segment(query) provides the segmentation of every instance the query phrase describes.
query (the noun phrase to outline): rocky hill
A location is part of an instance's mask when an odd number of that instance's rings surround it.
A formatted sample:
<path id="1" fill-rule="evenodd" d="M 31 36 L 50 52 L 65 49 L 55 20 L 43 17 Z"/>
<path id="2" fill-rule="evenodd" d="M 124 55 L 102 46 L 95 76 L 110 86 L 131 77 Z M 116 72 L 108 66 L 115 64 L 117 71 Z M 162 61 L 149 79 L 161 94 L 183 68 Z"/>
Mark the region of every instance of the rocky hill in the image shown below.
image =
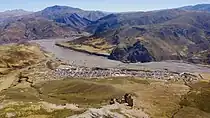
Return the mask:
<path id="1" fill-rule="evenodd" d="M 62 38 L 70 36 L 76 32 L 72 30 L 72 29 L 65 26 L 43 18 L 27 17 L 23 17 L 25 18 L 14 19 L 8 22 L 2 24 L 0 28 L 0 34 L 1 34 L 0 38 L 0 42 L 1 44 L 3 43 L 20 42 L 28 40 L 32 40 L 48 38 Z"/>

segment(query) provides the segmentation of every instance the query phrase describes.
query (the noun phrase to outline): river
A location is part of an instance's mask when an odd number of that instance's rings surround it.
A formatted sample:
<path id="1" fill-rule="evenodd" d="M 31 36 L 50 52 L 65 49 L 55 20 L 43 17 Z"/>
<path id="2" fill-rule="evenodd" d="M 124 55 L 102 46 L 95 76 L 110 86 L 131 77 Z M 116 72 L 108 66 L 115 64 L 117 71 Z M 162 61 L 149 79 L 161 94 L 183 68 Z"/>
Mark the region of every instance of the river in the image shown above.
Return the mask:
<path id="1" fill-rule="evenodd" d="M 54 54 L 56 58 L 58 58 L 69 63 L 81 66 L 93 67 L 112 68 L 128 68 L 139 69 L 158 70 L 167 69 L 171 71 L 178 72 L 193 72 L 206 73 L 210 73 L 210 68 L 198 65 L 186 63 L 182 63 L 177 61 L 171 61 L 155 62 L 143 63 L 129 64 L 125 64 L 118 61 L 110 60 L 104 57 L 96 56 L 74 51 L 69 49 L 63 48 L 55 45 L 56 42 L 58 41 L 62 41 L 73 40 L 75 38 L 70 39 L 49 39 L 35 40 L 30 42 L 35 42 L 39 44 L 44 50 L 50 52 Z"/>

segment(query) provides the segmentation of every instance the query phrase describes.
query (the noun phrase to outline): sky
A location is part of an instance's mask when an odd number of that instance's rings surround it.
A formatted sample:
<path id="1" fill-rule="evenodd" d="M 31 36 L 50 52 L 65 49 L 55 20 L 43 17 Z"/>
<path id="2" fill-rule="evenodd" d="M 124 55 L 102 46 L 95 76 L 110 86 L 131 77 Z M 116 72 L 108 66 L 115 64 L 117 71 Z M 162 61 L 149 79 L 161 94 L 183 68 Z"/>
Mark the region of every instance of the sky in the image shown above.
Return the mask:
<path id="1" fill-rule="evenodd" d="M 0 0 L 0 11 L 10 10 L 15 9 L 23 9 L 29 11 L 39 11 L 47 7 L 55 5 L 69 6 L 74 7 L 80 8 L 86 10 L 97 10 L 111 12 L 119 12 L 138 11 L 148 11 L 153 10 L 166 9 L 180 7 L 188 5 L 203 4 L 210 4 L 210 0 Z"/>

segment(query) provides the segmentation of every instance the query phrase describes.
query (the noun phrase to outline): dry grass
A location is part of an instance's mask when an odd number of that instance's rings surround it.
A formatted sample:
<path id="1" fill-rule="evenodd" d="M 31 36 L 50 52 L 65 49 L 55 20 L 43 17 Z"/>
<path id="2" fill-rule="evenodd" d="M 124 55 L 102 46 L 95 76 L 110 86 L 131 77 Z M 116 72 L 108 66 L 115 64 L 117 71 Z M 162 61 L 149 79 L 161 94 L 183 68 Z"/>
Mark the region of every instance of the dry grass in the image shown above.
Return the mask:
<path id="1" fill-rule="evenodd" d="M 181 83 L 172 83 L 161 81 L 148 80 L 137 78 L 107 78 L 105 79 L 97 79 L 91 80 L 100 83 L 104 83 L 109 84 L 126 92 L 129 93 L 133 94 L 135 97 L 135 107 L 139 108 L 143 108 L 145 112 L 149 114 L 151 117 L 158 118 L 170 118 L 172 115 L 179 107 L 180 98 L 185 94 L 188 92 L 189 88 Z"/>
<path id="2" fill-rule="evenodd" d="M 44 82 L 36 84 L 34 88 L 12 88 L 5 90 L 0 93 L 1 96 L 6 96 L 1 100 L 5 100 L 26 101 L 24 102 L 32 101 L 37 102 L 41 99 L 48 102 L 57 104 L 70 103 L 75 103 L 80 105 L 91 106 L 101 106 L 101 104 L 107 104 L 111 98 L 122 96 L 125 92 L 120 89 L 115 88 L 111 85 L 103 83 L 98 83 L 89 81 L 81 80 L 69 79 L 67 80 L 56 80 L 48 82 Z"/>
<path id="3" fill-rule="evenodd" d="M 20 118 L 35 118 L 33 117 L 42 118 L 65 118 L 72 115 L 78 114 L 84 112 L 82 111 L 74 111 L 67 109 L 55 110 L 51 112 L 49 112 L 42 108 L 40 104 L 30 103 L 24 103 L 26 104 L 14 105 L 10 105 L 2 109 L 0 109 L 0 117 L 3 118 L 6 116 L 6 113 L 14 113 L 16 115 L 15 118 L 17 117 Z"/>
<path id="4" fill-rule="evenodd" d="M 201 74 L 203 78 L 207 81 L 210 81 L 210 73 L 203 73 Z"/>
<path id="5" fill-rule="evenodd" d="M 4 99 L 1 100 L 12 100 L 16 101 L 31 102 L 36 102 L 40 100 L 39 97 L 39 96 L 36 90 L 32 88 L 25 88 L 21 89 L 17 88 L 12 88 L 5 90 L 0 93 L 1 96 L 5 96 Z"/>
<path id="6" fill-rule="evenodd" d="M 96 39 L 90 38 L 92 39 L 88 39 L 83 42 L 78 43 L 72 42 L 60 42 L 59 45 L 63 45 L 62 46 L 71 48 L 82 51 L 86 51 L 92 53 L 107 55 L 109 55 L 113 49 L 114 47 L 114 46 L 109 44 L 109 43 L 104 40 L 106 39 L 94 38 Z"/>
<path id="7" fill-rule="evenodd" d="M 205 112 L 210 113 L 210 99 L 209 101 L 210 95 L 210 86 L 209 82 L 197 82 L 199 83 L 192 84 L 191 87 L 192 87 L 190 92 L 184 96 L 182 97 L 184 97 L 181 102 L 180 104 L 184 106 L 193 107 L 201 110 Z"/>
<path id="8" fill-rule="evenodd" d="M 90 107 L 100 107 L 109 103 L 110 98 L 116 98 L 125 94 L 125 92 L 110 85 L 106 84 L 83 80 L 67 79 L 69 80 L 58 80 L 47 82 L 43 82 L 35 85 L 35 88 L 10 88 L 1 92 L 0 96 L 5 96 L 0 100 L 20 101 L 26 104 L 21 105 L 11 106 L 9 106 L 4 109 L 0 109 L 0 117 L 5 116 L 6 111 L 9 112 L 14 112 L 19 115 L 17 116 L 20 117 L 24 117 L 36 115 L 40 115 L 47 118 L 58 118 L 56 117 L 63 118 L 72 115 L 79 113 L 68 110 L 64 109 L 62 110 L 57 110 L 51 113 L 49 113 L 42 109 L 38 109 L 20 110 L 23 109 L 27 109 L 31 107 L 26 103 L 31 102 L 36 103 L 41 101 L 45 101 L 51 103 L 58 104 L 58 105 L 66 103 L 73 103 L 77 104 L 81 107 L 85 108 Z"/>
<path id="9" fill-rule="evenodd" d="M 86 107 L 99 107 L 102 105 L 108 104 L 111 98 L 120 98 L 126 93 L 132 93 L 135 97 L 135 107 L 140 108 L 144 108 L 144 111 L 153 117 L 158 118 L 167 118 L 171 116 L 178 109 L 181 96 L 188 91 L 188 87 L 181 84 L 169 84 L 162 81 L 157 81 L 147 80 L 135 78 L 110 78 L 102 79 L 82 80 L 78 80 L 70 78 L 65 80 L 57 80 L 48 82 L 44 82 L 34 85 L 37 90 L 33 89 L 9 89 L 1 94 L 5 95 L 5 99 L 10 99 L 18 101 L 22 100 L 26 101 L 40 101 L 40 97 L 44 101 L 57 104 L 70 103 L 75 103 L 81 106 Z M 38 92 L 43 93 L 39 96 Z"/>
<path id="10" fill-rule="evenodd" d="M 181 81 L 176 83 L 170 82 L 159 81 L 140 79 L 142 78 L 126 78 L 121 77 L 117 78 L 95 79 L 87 80 L 81 79 L 81 80 L 70 78 L 63 80 L 59 80 L 44 82 L 35 85 L 35 88 L 24 88 L 22 89 L 12 88 L 5 91 L 2 91 L 0 95 L 5 95 L 4 100 L 10 100 L 27 102 L 32 101 L 36 103 L 40 101 L 41 98 L 44 101 L 56 104 L 73 103 L 79 104 L 79 106 L 84 108 L 91 107 L 99 107 L 108 104 L 111 98 L 118 98 L 122 97 L 126 93 L 130 93 L 134 96 L 135 108 L 141 108 L 149 115 L 154 118 L 171 118 L 174 113 L 180 108 L 180 104 L 184 103 L 186 107 L 180 110 L 175 116 L 175 118 L 209 118 L 209 107 L 208 105 L 209 101 L 208 84 L 204 82 L 193 84 L 194 91 L 204 91 L 205 94 L 185 94 L 189 91 L 189 87 L 183 85 Z M 42 111 L 33 111 L 35 112 L 29 115 L 38 115 L 55 116 L 59 114 L 65 116 L 69 115 L 70 111 L 61 110 L 53 113 L 46 113 Z M 187 101 L 182 101 L 183 95 L 188 97 Z M 192 115 L 189 111 L 193 111 Z M 192 102 L 196 100 L 198 102 Z"/>
<path id="11" fill-rule="evenodd" d="M 176 118 L 210 118 L 210 114 L 195 108 L 191 107 L 185 107 L 179 111 L 175 117 Z"/>
<path id="12" fill-rule="evenodd" d="M 170 117 L 177 108 L 179 108 L 179 104 L 181 96 L 181 95 L 185 94 L 188 90 L 188 87 L 184 86 L 185 85 L 173 84 L 169 84 L 162 82 L 151 82 L 150 84 L 146 84 L 136 83 L 124 85 L 118 85 L 119 88 L 122 88 L 128 92 L 134 93 L 136 96 L 136 98 L 135 103 L 138 108 L 144 108 L 144 111 L 150 115 L 151 117 L 158 118 L 166 118 Z"/>
<path id="13" fill-rule="evenodd" d="M 92 47 L 93 46 L 84 45 L 75 44 L 71 45 L 68 45 L 74 48 L 79 50 L 83 50 L 93 53 L 97 53 L 106 55 L 110 54 L 108 52 L 108 50 L 101 49 Z"/>
<path id="14" fill-rule="evenodd" d="M 15 44 L 11 45 L 8 45 L 0 46 L 0 68 L 22 68 L 36 63 L 41 59 L 45 58 L 45 54 L 40 49 L 38 46 L 29 44 Z"/>
<path id="15" fill-rule="evenodd" d="M 86 45 L 87 45 L 103 50 L 112 49 L 113 47 L 113 46 L 109 44 L 109 43 L 104 40 L 106 39 L 97 38 L 94 38 L 87 40 L 81 44 Z"/>
<path id="16" fill-rule="evenodd" d="M 110 99 L 119 96 L 121 96 L 125 93 L 119 89 L 117 89 L 114 87 L 110 85 L 106 84 L 98 84 L 98 83 L 81 80 L 73 80 L 69 79 L 67 80 L 63 80 L 48 82 L 43 84 L 37 85 L 38 89 L 40 85 L 40 89 L 44 95 L 47 95 L 53 98 L 64 101 L 68 103 L 75 103 L 77 104 L 95 106 L 103 104 L 107 104 Z"/>
<path id="17" fill-rule="evenodd" d="M 176 110 L 180 107 L 179 105 L 181 97 L 189 91 L 189 87 L 186 86 L 182 84 L 182 82 L 173 83 L 161 81 L 148 80 L 137 78 L 108 78 L 104 79 L 95 79 L 91 80 L 94 81 L 98 83 L 102 83 L 109 84 L 119 89 L 121 89 L 127 93 L 132 93 L 135 97 L 135 107 L 140 108 L 141 108 L 148 114 L 152 117 L 155 118 L 170 118 Z"/>

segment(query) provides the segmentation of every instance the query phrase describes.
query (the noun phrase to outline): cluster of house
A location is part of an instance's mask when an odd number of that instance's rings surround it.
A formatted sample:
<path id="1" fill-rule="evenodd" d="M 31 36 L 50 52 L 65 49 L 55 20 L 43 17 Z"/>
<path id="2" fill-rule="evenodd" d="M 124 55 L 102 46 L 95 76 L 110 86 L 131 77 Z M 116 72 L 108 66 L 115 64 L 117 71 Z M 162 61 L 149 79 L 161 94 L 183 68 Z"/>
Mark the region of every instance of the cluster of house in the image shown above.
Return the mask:
<path id="1" fill-rule="evenodd" d="M 111 69 L 105 68 L 92 68 L 76 66 L 69 65 L 67 66 L 60 67 L 56 69 L 55 69 L 53 73 L 57 76 L 62 77 L 82 78 L 99 78 L 118 77 L 138 77 L 146 79 L 156 79 L 169 80 L 173 80 L 177 81 L 184 78 L 186 80 L 193 81 L 198 79 L 199 78 L 198 76 L 186 73 L 181 73 L 171 72 L 167 70 L 155 71 L 136 70 L 128 69 L 117 69 L 109 68 Z"/>

